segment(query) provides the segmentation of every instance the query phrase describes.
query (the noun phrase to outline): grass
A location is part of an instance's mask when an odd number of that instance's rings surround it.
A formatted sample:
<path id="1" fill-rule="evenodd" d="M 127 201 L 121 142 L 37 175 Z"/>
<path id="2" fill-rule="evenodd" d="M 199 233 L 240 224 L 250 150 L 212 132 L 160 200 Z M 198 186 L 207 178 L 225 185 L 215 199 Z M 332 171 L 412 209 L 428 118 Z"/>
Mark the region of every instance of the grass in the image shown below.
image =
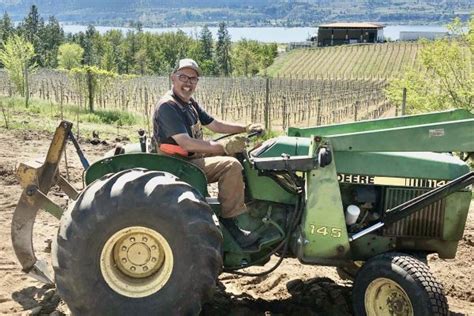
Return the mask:
<path id="1" fill-rule="evenodd" d="M 141 116 L 128 112 L 113 110 L 97 110 L 91 113 L 85 109 L 74 106 L 64 106 L 61 115 L 61 109 L 59 105 L 55 103 L 39 99 L 31 99 L 29 108 L 25 108 L 24 103 L 24 99 L 19 97 L 0 97 L 0 127 L 11 129 L 24 130 L 32 130 L 54 132 L 59 123 L 63 119 L 74 123 L 73 130 L 75 134 L 85 138 L 92 138 L 92 131 L 98 132 L 101 139 L 112 140 L 125 137 L 134 142 L 138 142 L 138 130 L 143 129 L 147 130 L 149 124 L 146 120 L 145 116 Z M 257 141 L 265 140 L 282 134 L 271 131 L 266 133 L 263 137 L 259 137 Z M 205 139 L 213 139 L 219 136 L 209 130 L 204 128 L 203 130 Z"/>
<path id="2" fill-rule="evenodd" d="M 132 113 L 116 111 L 98 110 L 92 113 L 89 112 L 85 109 L 75 106 L 64 106 L 62 110 L 58 104 L 38 99 L 32 99 L 29 107 L 25 108 L 23 99 L 18 97 L 9 98 L 7 97 L 0 97 L 0 106 L 2 110 L 0 114 L 2 118 L 0 126 L 11 129 L 27 129 L 53 132 L 62 119 L 73 122 L 75 133 L 88 138 L 92 138 L 92 131 L 97 131 L 102 139 L 112 139 L 126 137 L 134 140 L 138 139 L 136 131 L 141 128 L 146 128 L 145 118 Z"/>

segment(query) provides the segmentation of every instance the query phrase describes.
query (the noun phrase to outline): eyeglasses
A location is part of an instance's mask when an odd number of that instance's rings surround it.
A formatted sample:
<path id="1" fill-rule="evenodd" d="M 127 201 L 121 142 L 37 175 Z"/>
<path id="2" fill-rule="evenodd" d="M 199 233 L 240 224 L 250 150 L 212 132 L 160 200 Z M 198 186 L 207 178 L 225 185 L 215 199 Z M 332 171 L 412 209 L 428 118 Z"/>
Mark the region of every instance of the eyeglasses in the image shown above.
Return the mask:
<path id="1" fill-rule="evenodd" d="M 199 78 L 197 77 L 190 77 L 184 74 L 179 74 L 178 77 L 179 81 L 183 82 L 184 83 L 190 82 L 192 84 L 197 84 L 199 80 Z"/>

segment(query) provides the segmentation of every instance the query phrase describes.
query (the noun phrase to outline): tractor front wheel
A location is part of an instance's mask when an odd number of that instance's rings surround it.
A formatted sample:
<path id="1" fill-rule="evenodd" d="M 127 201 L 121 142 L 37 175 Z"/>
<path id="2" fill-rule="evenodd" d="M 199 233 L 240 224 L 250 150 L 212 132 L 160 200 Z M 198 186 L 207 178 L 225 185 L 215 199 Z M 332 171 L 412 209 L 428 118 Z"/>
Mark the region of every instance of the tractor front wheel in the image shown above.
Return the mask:
<path id="1" fill-rule="evenodd" d="M 211 296 L 217 277 L 222 267 L 221 249 L 222 245 L 222 236 L 212 217 L 212 211 L 200 194 L 190 186 L 167 173 L 140 169 L 133 169 L 106 176 L 92 183 L 80 196 L 75 204 L 63 216 L 53 252 L 53 264 L 58 292 L 74 314 L 83 315 L 195 315 L 199 313 L 202 302 Z"/>
<path id="2" fill-rule="evenodd" d="M 357 273 L 353 289 L 353 304 L 355 315 L 377 315 L 418 316 L 447 315 L 449 310 L 442 285 L 438 283 L 430 272 L 428 266 L 412 256 L 399 253 L 387 253 L 373 258 L 367 261 Z"/>

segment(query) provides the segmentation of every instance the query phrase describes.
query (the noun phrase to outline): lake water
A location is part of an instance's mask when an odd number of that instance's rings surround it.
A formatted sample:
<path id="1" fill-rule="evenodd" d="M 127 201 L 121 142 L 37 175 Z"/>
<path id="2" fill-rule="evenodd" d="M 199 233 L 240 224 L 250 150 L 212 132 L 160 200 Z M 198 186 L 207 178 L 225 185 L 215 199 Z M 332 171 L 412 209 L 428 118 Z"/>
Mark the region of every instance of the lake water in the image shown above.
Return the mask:
<path id="1" fill-rule="evenodd" d="M 244 38 L 270 43 L 271 42 L 284 43 L 305 41 L 309 36 L 317 34 L 318 27 L 295 27 L 291 28 L 277 27 L 229 27 L 228 30 L 231 37 L 232 41 L 237 41 Z M 389 25 L 384 28 L 384 37 L 393 40 L 399 39 L 400 31 L 439 32 L 447 32 L 447 28 L 443 26 L 406 25 L 405 25 Z M 155 33 L 174 32 L 180 29 L 191 36 L 197 37 L 201 29 L 200 27 L 183 27 L 179 28 L 143 28 L 144 31 Z M 71 33 L 75 33 L 86 30 L 87 26 L 81 25 L 70 25 L 64 24 L 62 26 L 65 32 Z M 102 33 L 112 29 L 118 29 L 125 32 L 131 28 L 119 27 L 96 26 L 95 29 Z M 215 40 L 216 38 L 218 27 L 209 27 L 210 30 L 213 34 Z"/>

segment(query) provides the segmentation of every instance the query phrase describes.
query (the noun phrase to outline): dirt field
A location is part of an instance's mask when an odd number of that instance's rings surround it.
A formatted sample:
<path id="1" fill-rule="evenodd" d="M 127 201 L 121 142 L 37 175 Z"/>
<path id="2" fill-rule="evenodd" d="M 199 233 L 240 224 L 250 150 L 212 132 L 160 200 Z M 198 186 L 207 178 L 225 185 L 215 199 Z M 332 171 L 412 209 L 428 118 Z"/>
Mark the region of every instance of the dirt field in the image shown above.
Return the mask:
<path id="1" fill-rule="evenodd" d="M 305 266 L 300 265 L 297 260 L 285 260 L 281 267 L 271 274 L 264 277 L 239 277 L 224 273 L 220 278 L 220 283 L 213 301 L 203 307 L 203 315 L 351 315 L 351 283 L 340 279 L 333 268 Z M 52 134 L 36 132 L 10 131 L 0 128 L 0 234 L 2 238 L 0 245 L 0 314 L 28 314 L 57 315 L 68 314 L 67 307 L 56 294 L 54 288 L 49 288 L 23 274 L 12 250 L 10 238 L 10 226 L 12 217 L 21 189 L 14 175 L 16 162 L 29 160 L 46 155 Z M 471 205 L 467 226 L 455 260 L 441 260 L 435 256 L 429 257 L 429 264 L 434 274 L 444 285 L 453 315 L 474 315 L 474 293 L 473 288 L 474 278 L 472 266 L 474 245 L 474 207 Z M 48 240 L 52 240 L 57 228 L 57 219 L 44 212 L 40 212 L 36 221 L 34 242 L 38 258 L 49 260 Z M 80 189 L 82 170 L 72 146 L 68 146 L 69 177 Z M 82 143 L 85 153 L 92 162 L 113 146 Z M 67 204 L 66 196 L 54 192 L 51 197 L 63 205 Z M 259 271 L 263 268 L 254 268 L 253 271 Z M 274 259 L 266 266 L 271 266 Z"/>

